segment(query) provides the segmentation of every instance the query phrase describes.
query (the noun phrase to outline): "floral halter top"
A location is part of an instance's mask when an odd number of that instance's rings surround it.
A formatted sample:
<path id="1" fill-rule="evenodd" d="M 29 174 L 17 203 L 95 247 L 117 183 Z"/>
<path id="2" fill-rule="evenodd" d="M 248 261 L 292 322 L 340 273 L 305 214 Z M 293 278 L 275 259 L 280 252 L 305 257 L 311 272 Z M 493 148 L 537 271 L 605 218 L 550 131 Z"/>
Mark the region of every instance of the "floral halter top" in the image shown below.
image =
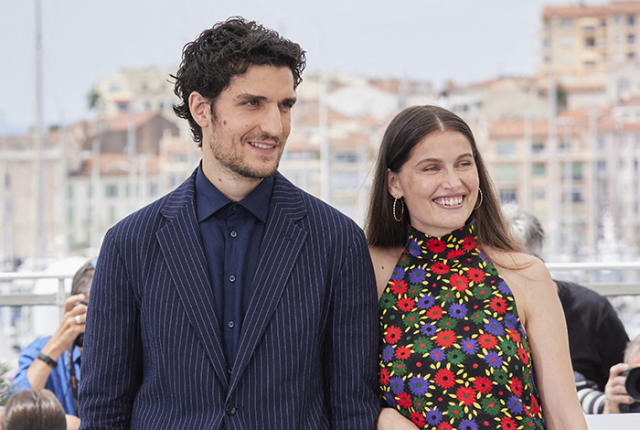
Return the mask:
<path id="1" fill-rule="evenodd" d="M 544 429 L 544 422 L 534 378 L 531 357 L 525 332 L 519 320 L 513 294 L 492 263 L 476 246 L 476 225 L 472 222 L 440 238 L 428 236 L 410 227 L 405 248 L 379 301 L 381 338 L 380 371 L 380 385 L 384 401 L 422 429 L 448 429 L 471 430 L 498 429 Z"/>

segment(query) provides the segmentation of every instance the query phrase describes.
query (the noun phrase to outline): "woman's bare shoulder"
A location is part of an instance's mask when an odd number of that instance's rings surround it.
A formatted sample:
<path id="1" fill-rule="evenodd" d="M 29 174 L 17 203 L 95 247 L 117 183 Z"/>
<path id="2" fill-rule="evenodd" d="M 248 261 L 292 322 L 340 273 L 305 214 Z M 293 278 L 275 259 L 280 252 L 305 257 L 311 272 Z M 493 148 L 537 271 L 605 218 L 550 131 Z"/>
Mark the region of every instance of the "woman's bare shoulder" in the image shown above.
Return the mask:
<path id="1" fill-rule="evenodd" d="M 394 247 L 390 248 L 369 246 L 369 250 L 375 273 L 379 297 L 381 295 L 404 248 L 400 247 Z"/>

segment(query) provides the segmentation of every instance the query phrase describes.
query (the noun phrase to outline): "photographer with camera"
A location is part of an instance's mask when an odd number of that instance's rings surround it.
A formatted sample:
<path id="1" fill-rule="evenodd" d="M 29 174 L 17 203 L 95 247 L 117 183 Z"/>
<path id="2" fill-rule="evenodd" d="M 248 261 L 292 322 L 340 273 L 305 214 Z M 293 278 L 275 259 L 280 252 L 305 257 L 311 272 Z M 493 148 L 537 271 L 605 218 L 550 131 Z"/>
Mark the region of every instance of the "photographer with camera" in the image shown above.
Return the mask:
<path id="1" fill-rule="evenodd" d="M 606 383 L 604 395 L 605 400 L 603 413 L 608 414 L 615 413 L 640 412 L 640 336 L 638 336 L 629 342 L 625 351 L 625 362 L 617 364 L 611 367 L 609 380 Z"/>
<path id="2" fill-rule="evenodd" d="M 37 339 L 21 351 L 19 358 L 19 368 L 12 385 L 12 391 L 25 390 L 35 390 L 46 388 L 53 392 L 63 407 L 66 414 L 77 416 L 77 401 L 78 383 L 80 376 L 80 359 L 82 350 L 89 293 L 95 270 L 96 259 L 94 258 L 83 265 L 75 274 L 72 281 L 71 296 L 66 300 L 64 312 L 57 330 L 53 335 Z"/>

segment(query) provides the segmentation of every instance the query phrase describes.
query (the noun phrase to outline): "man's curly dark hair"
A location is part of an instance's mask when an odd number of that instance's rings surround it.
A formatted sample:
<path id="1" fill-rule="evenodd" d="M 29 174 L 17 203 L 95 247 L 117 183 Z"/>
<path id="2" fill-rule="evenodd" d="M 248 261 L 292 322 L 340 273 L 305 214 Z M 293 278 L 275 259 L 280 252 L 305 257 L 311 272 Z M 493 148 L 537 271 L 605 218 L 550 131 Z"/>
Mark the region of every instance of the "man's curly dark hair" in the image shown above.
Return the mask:
<path id="1" fill-rule="evenodd" d="M 229 84 L 233 76 L 245 73 L 250 65 L 262 65 L 285 66 L 291 68 L 295 89 L 302 80 L 301 75 L 304 69 L 306 60 L 305 53 L 298 44 L 284 38 L 274 31 L 266 28 L 253 21 L 247 21 L 241 17 L 232 17 L 202 32 L 196 40 L 185 45 L 182 54 L 182 60 L 176 75 L 171 75 L 175 80 L 174 92 L 183 102 L 172 107 L 178 117 L 188 120 L 195 141 L 202 146 L 202 130 L 190 113 L 188 100 L 191 93 L 196 91 L 209 100 L 213 113 L 214 103 L 218 96 Z"/>

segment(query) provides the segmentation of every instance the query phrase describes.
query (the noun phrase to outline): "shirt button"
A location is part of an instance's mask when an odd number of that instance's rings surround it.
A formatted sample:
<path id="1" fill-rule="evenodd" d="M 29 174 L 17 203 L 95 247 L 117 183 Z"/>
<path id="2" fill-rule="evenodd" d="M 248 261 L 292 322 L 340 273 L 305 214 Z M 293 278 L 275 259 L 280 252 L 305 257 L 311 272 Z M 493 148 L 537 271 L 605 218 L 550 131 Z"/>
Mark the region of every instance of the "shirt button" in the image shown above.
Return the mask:
<path id="1" fill-rule="evenodd" d="M 238 233 L 234 230 L 232 230 L 229 234 L 231 238 L 236 238 L 238 235 Z"/>
<path id="2" fill-rule="evenodd" d="M 234 283 L 236 279 L 235 275 L 230 275 L 228 279 L 229 279 L 229 281 L 233 283 L 233 281 Z"/>
<path id="3" fill-rule="evenodd" d="M 228 321 L 227 324 L 228 328 L 232 329 L 232 327 L 233 329 L 235 325 L 234 321 Z"/>
<path id="4" fill-rule="evenodd" d="M 237 411 L 237 408 L 232 404 L 228 404 L 226 407 L 226 411 L 227 415 L 232 416 L 236 415 Z"/>

